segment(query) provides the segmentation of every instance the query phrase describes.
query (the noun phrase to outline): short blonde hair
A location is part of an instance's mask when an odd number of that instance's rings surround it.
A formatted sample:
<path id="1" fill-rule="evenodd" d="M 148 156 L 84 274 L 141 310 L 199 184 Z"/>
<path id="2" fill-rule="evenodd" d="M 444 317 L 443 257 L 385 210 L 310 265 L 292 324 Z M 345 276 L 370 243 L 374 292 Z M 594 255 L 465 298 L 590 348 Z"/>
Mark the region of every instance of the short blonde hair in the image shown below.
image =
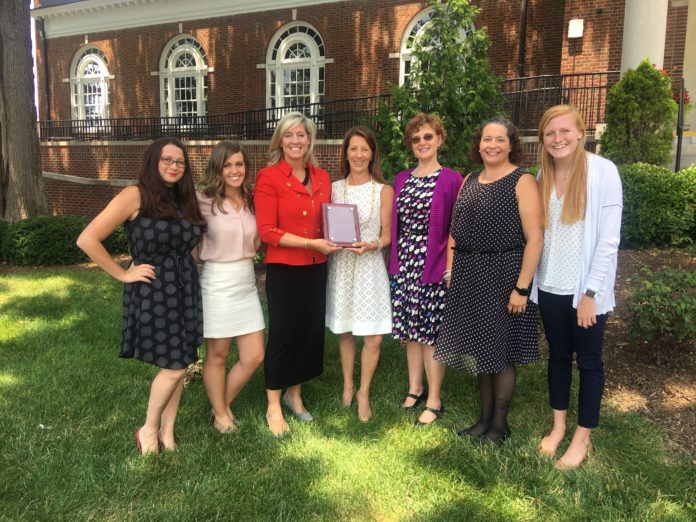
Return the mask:
<path id="1" fill-rule="evenodd" d="M 286 114 L 280 119 L 271 139 L 269 147 L 269 165 L 277 164 L 283 157 L 282 144 L 282 138 L 288 130 L 297 125 L 303 125 L 309 137 L 309 144 L 305 158 L 305 163 L 312 163 L 316 165 L 316 161 L 313 152 L 317 132 L 315 124 L 305 115 L 299 112 L 291 112 Z"/>

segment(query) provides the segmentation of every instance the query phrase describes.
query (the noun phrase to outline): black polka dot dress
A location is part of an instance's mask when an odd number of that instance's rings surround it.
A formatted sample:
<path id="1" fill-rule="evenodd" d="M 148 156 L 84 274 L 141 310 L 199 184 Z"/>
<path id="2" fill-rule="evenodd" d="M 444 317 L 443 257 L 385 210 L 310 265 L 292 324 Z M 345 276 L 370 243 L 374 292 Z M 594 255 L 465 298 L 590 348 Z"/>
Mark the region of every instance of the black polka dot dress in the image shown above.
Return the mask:
<path id="1" fill-rule="evenodd" d="M 203 341 L 202 302 L 198 274 L 191 252 L 202 236 L 201 227 L 182 218 L 167 220 L 146 217 L 141 214 L 124 224 L 134 264 L 151 264 L 155 266 L 156 279 L 149 283 L 136 282 L 125 285 L 123 299 L 123 326 L 120 357 L 133 357 L 165 369 L 183 369 L 197 360 L 197 348 Z"/>
<path id="2" fill-rule="evenodd" d="M 450 232 L 456 243 L 453 261 L 451 284 L 447 294 L 447 302 L 434 356 L 437 360 L 455 368 L 472 372 L 493 374 L 502 372 L 508 365 L 529 363 L 539 360 L 536 305 L 528 300 L 526 313 L 512 316 L 507 311 L 507 304 L 520 272 L 525 241 L 515 191 L 516 184 L 526 171 L 519 168 L 499 180 L 486 184 L 479 182 L 479 172 L 472 173 L 465 182 L 454 208 Z"/>
<path id="3" fill-rule="evenodd" d="M 396 201 L 399 224 L 398 250 L 399 272 L 390 279 L 392 305 L 392 335 L 396 339 L 434 345 L 440 325 L 445 304 L 445 296 L 446 288 L 444 283 L 423 283 L 422 278 L 425 265 L 430 214 L 433 192 L 441 170 L 424 177 L 409 176 Z"/>

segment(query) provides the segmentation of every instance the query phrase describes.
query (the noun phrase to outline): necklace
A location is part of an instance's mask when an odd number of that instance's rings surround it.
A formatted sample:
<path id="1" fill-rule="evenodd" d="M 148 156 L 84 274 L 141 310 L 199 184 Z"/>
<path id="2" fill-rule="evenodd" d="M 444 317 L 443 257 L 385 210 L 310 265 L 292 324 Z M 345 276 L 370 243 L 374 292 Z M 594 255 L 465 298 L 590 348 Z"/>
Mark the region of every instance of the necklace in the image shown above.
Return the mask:
<path id="1" fill-rule="evenodd" d="M 244 205 L 244 201 L 243 197 L 239 198 L 238 200 L 229 195 L 225 194 L 225 199 L 227 199 L 230 203 L 235 211 L 237 211 Z"/>
<path id="2" fill-rule="evenodd" d="M 372 216 L 373 208 L 373 204 L 375 188 L 375 184 L 371 175 L 369 182 L 371 186 L 370 197 L 370 205 L 368 215 L 364 221 L 360 219 L 359 223 L 361 226 L 367 224 L 370 220 Z M 347 176 L 344 181 L 344 192 L 343 197 L 344 203 L 349 203 L 348 196 L 348 191 L 349 179 Z"/>

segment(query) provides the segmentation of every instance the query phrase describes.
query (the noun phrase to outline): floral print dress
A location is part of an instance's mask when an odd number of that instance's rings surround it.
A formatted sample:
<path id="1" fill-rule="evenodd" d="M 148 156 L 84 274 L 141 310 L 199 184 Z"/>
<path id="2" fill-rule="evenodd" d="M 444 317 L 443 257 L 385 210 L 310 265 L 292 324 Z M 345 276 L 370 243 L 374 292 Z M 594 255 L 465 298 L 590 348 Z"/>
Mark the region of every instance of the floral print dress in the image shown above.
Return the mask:
<path id="1" fill-rule="evenodd" d="M 391 288 L 393 319 L 392 336 L 397 339 L 431 345 L 435 344 L 443 314 L 445 303 L 446 286 L 443 282 L 433 283 L 423 283 L 422 278 L 426 257 L 430 211 L 433 193 L 440 171 L 422 177 L 410 176 L 399 194 L 396 204 L 399 223 L 399 234 L 397 242 L 399 265 L 399 272 L 391 277 Z"/>

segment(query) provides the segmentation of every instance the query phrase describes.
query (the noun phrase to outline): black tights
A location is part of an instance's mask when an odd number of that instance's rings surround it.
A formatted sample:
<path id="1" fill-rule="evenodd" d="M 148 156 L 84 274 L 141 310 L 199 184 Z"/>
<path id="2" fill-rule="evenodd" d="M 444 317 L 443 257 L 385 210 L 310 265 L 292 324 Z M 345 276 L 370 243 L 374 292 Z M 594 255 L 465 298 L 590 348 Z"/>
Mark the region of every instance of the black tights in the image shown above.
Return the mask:
<path id="1" fill-rule="evenodd" d="M 509 434 L 509 428 L 507 422 L 507 415 L 514 390 L 516 381 L 516 371 L 514 365 L 509 365 L 499 374 L 477 374 L 480 398 L 480 417 L 477 423 L 466 429 L 462 433 L 476 438 L 481 437 L 483 442 L 501 443 Z"/>

